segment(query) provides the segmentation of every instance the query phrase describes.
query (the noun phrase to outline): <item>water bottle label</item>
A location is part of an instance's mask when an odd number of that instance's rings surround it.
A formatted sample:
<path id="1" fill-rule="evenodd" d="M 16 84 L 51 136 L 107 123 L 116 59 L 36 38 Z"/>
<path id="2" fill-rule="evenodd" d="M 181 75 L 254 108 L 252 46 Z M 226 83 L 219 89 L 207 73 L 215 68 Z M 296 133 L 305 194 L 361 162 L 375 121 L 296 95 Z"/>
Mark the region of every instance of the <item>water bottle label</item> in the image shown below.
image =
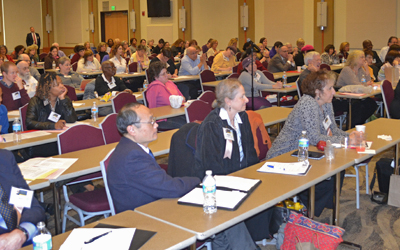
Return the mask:
<path id="1" fill-rule="evenodd" d="M 305 139 L 300 139 L 299 142 L 299 147 L 309 147 L 309 140 Z"/>
<path id="2" fill-rule="evenodd" d="M 98 109 L 96 108 L 92 108 L 91 111 L 93 113 L 98 113 Z"/>
<path id="3" fill-rule="evenodd" d="M 216 191 L 216 187 L 215 185 L 211 186 L 207 186 L 203 185 L 203 193 L 215 193 Z"/>
<path id="4" fill-rule="evenodd" d="M 33 250 L 48 250 L 52 249 L 52 244 L 51 235 L 47 234 L 43 234 L 41 235 L 35 236 L 33 239 Z"/>
<path id="5" fill-rule="evenodd" d="M 21 125 L 19 124 L 13 124 L 13 131 L 21 131 Z"/>

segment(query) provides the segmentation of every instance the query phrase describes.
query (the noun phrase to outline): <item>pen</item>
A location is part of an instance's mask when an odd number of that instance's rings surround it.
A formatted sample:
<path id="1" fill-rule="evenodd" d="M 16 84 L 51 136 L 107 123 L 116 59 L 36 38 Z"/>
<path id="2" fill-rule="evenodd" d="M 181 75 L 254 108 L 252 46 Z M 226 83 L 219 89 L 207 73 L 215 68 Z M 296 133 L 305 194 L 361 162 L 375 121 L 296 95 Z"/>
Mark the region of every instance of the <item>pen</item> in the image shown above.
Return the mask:
<path id="1" fill-rule="evenodd" d="M 113 231 L 108 231 L 110 232 L 107 232 L 103 234 L 96 236 L 87 241 L 84 242 L 84 244 L 88 244 L 91 243 L 100 238 L 107 235 L 108 234 L 112 232 Z"/>

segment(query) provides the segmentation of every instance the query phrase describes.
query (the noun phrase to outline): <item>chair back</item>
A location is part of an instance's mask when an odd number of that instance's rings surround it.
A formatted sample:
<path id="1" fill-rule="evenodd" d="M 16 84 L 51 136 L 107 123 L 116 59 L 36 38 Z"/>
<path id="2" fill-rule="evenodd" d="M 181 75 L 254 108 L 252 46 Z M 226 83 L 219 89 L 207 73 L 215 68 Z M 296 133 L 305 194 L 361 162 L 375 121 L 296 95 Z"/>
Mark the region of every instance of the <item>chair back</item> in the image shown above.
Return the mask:
<path id="1" fill-rule="evenodd" d="M 325 69 L 329 71 L 331 71 L 331 69 L 330 65 L 326 64 L 321 64 L 320 67 L 320 69 Z"/>
<path id="2" fill-rule="evenodd" d="M 71 64 L 71 66 L 74 72 L 75 71 L 76 72 L 78 64 L 78 62 L 73 62 L 75 63 Z"/>
<path id="3" fill-rule="evenodd" d="M 113 113 L 118 113 L 121 108 L 126 104 L 129 103 L 136 102 L 136 98 L 134 95 L 124 92 L 120 92 L 112 99 L 112 103 Z"/>
<path id="4" fill-rule="evenodd" d="M 216 78 L 214 73 L 210 70 L 203 70 L 200 74 L 200 80 L 202 91 L 206 90 L 205 89 L 203 86 L 203 83 L 214 81 L 216 81 Z"/>
<path id="5" fill-rule="evenodd" d="M 44 52 L 39 55 L 39 59 L 42 63 L 43 62 L 45 58 L 45 57 L 49 54 Z"/>
<path id="6" fill-rule="evenodd" d="M 138 63 L 136 62 L 131 62 L 133 63 L 129 64 L 129 71 L 130 73 L 137 72 L 137 67 Z"/>
<path id="7" fill-rule="evenodd" d="M 267 69 L 268 69 L 268 63 L 269 62 L 265 61 L 261 64 Z"/>
<path id="8" fill-rule="evenodd" d="M 258 147 L 260 152 L 259 157 L 260 162 L 261 160 L 265 159 L 267 153 L 269 149 L 268 146 L 268 144 L 264 144 L 261 131 L 259 127 L 258 129 L 257 127 L 256 134 L 258 141 Z"/>
<path id="9" fill-rule="evenodd" d="M 119 132 L 116 125 L 117 114 L 116 113 L 112 113 L 112 114 L 107 115 L 104 119 L 99 125 L 102 131 L 105 143 L 106 144 L 114 143 L 115 142 L 119 142 L 122 136 Z"/>
<path id="10" fill-rule="evenodd" d="M 130 59 L 130 57 L 126 57 L 128 58 L 125 58 L 126 62 L 126 65 L 129 65 Z"/>
<path id="11" fill-rule="evenodd" d="M 108 201 L 112 216 L 116 215 L 115 214 L 115 210 L 112 198 L 108 185 L 107 174 L 107 170 L 110 159 L 114 150 L 113 148 L 107 155 L 100 163 L 101 171 L 103 179 L 106 192 Z"/>
<path id="12" fill-rule="evenodd" d="M 102 63 L 109 60 L 110 58 L 109 54 L 108 54 L 104 56 L 101 62 Z"/>
<path id="13" fill-rule="evenodd" d="M 105 145 L 102 130 L 93 126 L 88 125 L 84 124 L 79 124 L 69 128 L 65 131 L 59 134 L 58 135 L 58 146 L 59 154 L 63 154 L 71 152 L 89 148 L 98 146 Z"/>
<path id="14" fill-rule="evenodd" d="M 235 78 L 233 79 L 238 79 L 240 75 L 237 73 L 233 73 L 231 74 L 226 78 L 228 79 Z"/>
<path id="15" fill-rule="evenodd" d="M 78 100 L 75 89 L 74 87 L 68 85 L 64 85 L 66 88 L 68 92 L 67 91 L 67 95 L 72 101 L 76 101 Z"/>
<path id="16" fill-rule="evenodd" d="M 301 86 L 298 81 L 300 79 L 298 78 L 295 83 L 296 83 L 297 90 L 299 98 L 302 96 Z"/>
<path id="17" fill-rule="evenodd" d="M 198 97 L 198 100 L 201 100 L 208 103 L 211 108 L 212 108 L 212 104 L 216 98 L 216 96 L 214 92 L 209 90 L 204 92 Z"/>
<path id="18" fill-rule="evenodd" d="M 271 81 L 275 81 L 273 73 L 269 72 L 269 71 L 264 70 L 262 71 L 267 78 L 268 79 Z"/>
<path id="19" fill-rule="evenodd" d="M 84 91 L 87 84 L 92 81 L 95 81 L 95 79 L 85 79 L 81 82 L 80 89 L 80 90 Z"/>
<path id="20" fill-rule="evenodd" d="M 207 65 L 211 68 L 212 64 L 213 64 L 214 56 L 210 56 L 207 61 Z"/>
<path id="21" fill-rule="evenodd" d="M 149 73 L 148 69 L 146 69 L 145 72 L 145 76 L 148 84 L 150 84 Z"/>
<path id="22" fill-rule="evenodd" d="M 194 100 L 189 106 L 185 108 L 185 114 L 187 122 L 188 123 L 194 122 L 197 121 L 203 121 L 206 117 L 212 110 L 212 109 L 208 103 L 204 101 L 200 100 Z"/>
<path id="23" fill-rule="evenodd" d="M 239 51 L 237 54 L 236 52 L 236 61 L 239 62 L 240 62 L 240 60 L 242 55 Z"/>
<path id="24" fill-rule="evenodd" d="M 235 66 L 232 68 L 232 73 L 237 73 L 239 64 Z"/>
<path id="25" fill-rule="evenodd" d="M 381 86 L 382 90 L 382 94 L 386 112 L 388 118 L 391 118 L 389 112 L 390 106 L 394 98 L 394 91 L 392 85 L 388 80 L 384 80 Z"/>
<path id="26" fill-rule="evenodd" d="M 145 106 L 148 107 L 147 94 L 147 88 L 146 90 L 142 92 L 143 100 Z"/>
<path id="27" fill-rule="evenodd" d="M 26 118 L 27 108 L 29 103 L 28 103 L 23 106 L 19 108 L 20 120 L 22 127 L 22 131 L 26 131 L 27 130 L 26 123 Z"/>

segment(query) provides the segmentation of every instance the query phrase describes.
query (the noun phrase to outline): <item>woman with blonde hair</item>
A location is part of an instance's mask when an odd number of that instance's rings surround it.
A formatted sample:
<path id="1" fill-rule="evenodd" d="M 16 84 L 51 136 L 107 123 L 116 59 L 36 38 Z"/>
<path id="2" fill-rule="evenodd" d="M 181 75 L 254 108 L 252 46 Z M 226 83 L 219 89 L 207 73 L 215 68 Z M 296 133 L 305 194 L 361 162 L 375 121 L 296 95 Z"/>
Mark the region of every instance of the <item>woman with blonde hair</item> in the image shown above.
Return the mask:
<path id="1" fill-rule="evenodd" d="M 231 46 L 235 47 L 237 49 L 237 53 L 241 53 L 241 52 L 237 44 L 238 43 L 238 39 L 236 38 L 232 38 L 228 43 L 228 47 Z"/>
<path id="2" fill-rule="evenodd" d="M 98 62 L 102 62 L 103 59 L 105 55 L 108 55 L 107 51 L 106 53 L 107 48 L 107 44 L 103 42 L 100 42 L 97 47 L 97 49 L 98 53 L 95 56 L 98 61 Z"/>
<path id="3" fill-rule="evenodd" d="M 211 56 L 215 56 L 220 52 L 217 50 L 218 42 L 218 41 L 214 39 L 210 42 L 210 47 L 207 52 L 207 58 Z"/>
<path id="4" fill-rule="evenodd" d="M 36 64 L 39 60 L 39 55 L 38 57 L 37 52 L 38 46 L 35 44 L 31 44 L 33 45 L 28 46 L 26 50 L 25 49 L 25 53 L 29 56 L 31 61 L 32 61 L 32 58 Z"/>

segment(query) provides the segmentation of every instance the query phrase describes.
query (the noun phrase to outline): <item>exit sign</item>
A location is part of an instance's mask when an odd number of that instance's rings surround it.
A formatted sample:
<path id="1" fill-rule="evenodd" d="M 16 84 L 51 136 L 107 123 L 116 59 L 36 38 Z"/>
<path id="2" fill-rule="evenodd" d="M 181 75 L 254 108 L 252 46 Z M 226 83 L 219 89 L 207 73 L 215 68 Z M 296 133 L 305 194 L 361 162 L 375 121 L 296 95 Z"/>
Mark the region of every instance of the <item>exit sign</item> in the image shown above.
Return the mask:
<path id="1" fill-rule="evenodd" d="M 115 6 L 111 6 L 111 10 L 113 11 L 117 9 L 116 8 Z"/>

